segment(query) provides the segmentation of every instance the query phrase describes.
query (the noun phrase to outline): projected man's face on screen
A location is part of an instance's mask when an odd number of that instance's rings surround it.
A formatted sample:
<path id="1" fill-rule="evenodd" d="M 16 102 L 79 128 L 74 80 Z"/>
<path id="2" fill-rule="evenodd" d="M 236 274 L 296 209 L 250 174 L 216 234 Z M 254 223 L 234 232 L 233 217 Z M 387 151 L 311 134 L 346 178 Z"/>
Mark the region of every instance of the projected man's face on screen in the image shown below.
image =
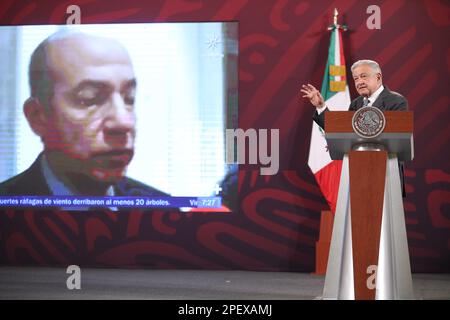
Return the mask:
<path id="1" fill-rule="evenodd" d="M 53 207 L 65 210 L 95 210 L 106 207 L 110 210 L 157 208 L 168 208 L 180 210 L 229 211 L 237 204 L 237 181 L 238 165 L 226 163 L 226 141 L 223 131 L 235 127 L 237 116 L 237 51 L 235 47 L 219 46 L 212 51 L 203 39 L 203 35 L 225 42 L 237 40 L 237 23 L 204 23 L 98 24 L 70 26 L 51 25 L 37 26 L 0 27 L 0 40 L 11 41 L 11 49 L 2 56 L 9 67 L 1 101 L 10 108 L 1 118 L 7 126 L 0 133 L 0 138 L 5 140 L 5 156 L 0 157 L 0 204 L 22 207 Z M 9 198 L 7 204 L 2 197 L 16 197 L 20 200 Z M 140 91 L 136 92 L 138 82 Z"/>
<path id="2" fill-rule="evenodd" d="M 30 123 L 43 140 L 50 161 L 58 161 L 57 167 L 65 170 L 64 174 L 81 173 L 97 181 L 108 182 L 117 180 L 123 177 L 127 166 L 133 157 L 135 130 L 134 102 L 136 82 L 131 61 L 125 49 L 115 41 L 107 39 L 78 34 L 51 41 L 46 51 L 46 61 L 53 84 L 53 95 L 49 102 L 49 111 L 41 115 L 44 126 L 40 128 Z"/>

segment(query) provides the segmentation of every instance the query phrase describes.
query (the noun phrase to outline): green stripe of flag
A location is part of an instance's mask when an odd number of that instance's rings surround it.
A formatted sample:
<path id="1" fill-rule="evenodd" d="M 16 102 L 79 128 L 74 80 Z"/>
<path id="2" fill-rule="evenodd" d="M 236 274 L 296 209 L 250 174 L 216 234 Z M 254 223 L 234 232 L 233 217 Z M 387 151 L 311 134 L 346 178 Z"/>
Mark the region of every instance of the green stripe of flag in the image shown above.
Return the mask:
<path id="1" fill-rule="evenodd" d="M 333 29 L 331 33 L 330 42 L 328 53 L 328 57 L 327 62 L 325 69 L 322 85 L 321 89 L 321 93 L 324 98 L 325 101 L 329 100 L 332 96 L 333 96 L 338 92 L 332 92 L 330 89 L 330 76 L 329 72 L 330 68 L 330 65 L 336 65 L 335 58 L 335 41 L 337 41 L 336 36 L 338 30 Z"/>

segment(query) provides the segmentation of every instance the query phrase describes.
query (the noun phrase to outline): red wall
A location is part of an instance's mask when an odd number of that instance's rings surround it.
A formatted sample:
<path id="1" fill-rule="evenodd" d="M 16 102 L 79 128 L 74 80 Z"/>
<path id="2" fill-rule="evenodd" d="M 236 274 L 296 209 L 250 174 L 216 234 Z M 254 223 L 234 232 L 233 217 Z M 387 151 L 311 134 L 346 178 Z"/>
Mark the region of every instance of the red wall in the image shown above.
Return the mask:
<path id="1" fill-rule="evenodd" d="M 331 21 L 332 9 L 337 7 L 350 30 L 343 35 L 347 64 L 365 58 L 377 60 L 382 67 L 385 85 L 407 97 L 410 107 L 415 113 L 415 161 L 407 165 L 406 178 L 408 196 L 405 201 L 406 218 L 412 268 L 417 272 L 450 272 L 450 116 L 449 89 L 450 53 L 448 36 L 450 23 L 449 1 L 426 0 L 353 1 L 233 0 L 222 1 L 206 0 L 112 1 L 108 0 L 32 1 L 2 0 L 0 7 L 0 25 L 65 23 L 67 5 L 78 4 L 82 11 L 82 23 L 214 21 L 239 21 L 239 128 L 280 128 L 280 172 L 275 176 L 259 176 L 257 166 L 242 166 L 239 173 L 240 210 L 232 213 L 129 212 L 113 213 L 100 211 L 91 213 L 9 210 L 0 212 L 0 264 L 15 264 L 66 265 L 71 264 L 166 268 L 234 269 L 288 271 L 312 271 L 314 267 L 315 243 L 318 237 L 320 210 L 325 209 L 326 204 L 306 164 L 311 130 L 313 107 L 298 96 L 300 84 L 310 82 L 320 87 L 327 54 L 329 35 L 326 28 Z M 366 7 L 375 3 L 381 7 L 381 30 L 368 30 Z M 352 97 L 357 97 L 352 84 Z"/>

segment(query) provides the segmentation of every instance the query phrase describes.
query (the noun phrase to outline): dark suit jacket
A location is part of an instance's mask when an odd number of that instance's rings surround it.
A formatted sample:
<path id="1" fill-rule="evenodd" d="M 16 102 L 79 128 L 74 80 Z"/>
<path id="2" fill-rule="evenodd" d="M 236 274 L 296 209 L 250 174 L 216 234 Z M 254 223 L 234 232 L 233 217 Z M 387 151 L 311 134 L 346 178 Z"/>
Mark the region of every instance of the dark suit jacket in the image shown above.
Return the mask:
<path id="1" fill-rule="evenodd" d="M 384 85 L 384 90 L 380 94 L 377 99 L 373 102 L 372 106 L 376 107 L 383 111 L 408 111 L 408 102 L 403 96 L 398 93 L 391 91 Z M 325 126 L 325 113 L 329 109 L 327 108 L 319 115 L 317 111 L 314 113 L 313 119 L 323 130 Z M 351 103 L 349 107 L 349 111 L 355 111 L 363 107 L 363 97 L 359 96 L 358 98 L 354 99 Z M 399 167 L 402 189 L 403 198 L 406 194 L 404 180 L 404 172 L 403 163 L 399 161 Z"/>
<path id="2" fill-rule="evenodd" d="M 5 196 L 35 195 L 40 196 L 51 195 L 50 190 L 42 173 L 40 166 L 40 160 L 41 154 L 29 168 L 23 172 L 1 183 L 0 184 L 0 195 Z M 125 177 L 114 185 L 114 189 L 116 196 L 169 196 L 163 192 L 135 180 Z"/>
<path id="3" fill-rule="evenodd" d="M 408 111 L 408 102 L 403 96 L 398 93 L 391 91 L 384 85 L 384 90 L 380 94 L 377 99 L 373 102 L 372 106 L 376 107 L 383 111 Z M 319 115 L 317 111 L 314 113 L 313 119 L 323 130 L 325 126 L 325 112 L 329 110 L 327 108 Z M 355 111 L 363 107 L 363 98 L 364 97 L 360 96 L 353 100 L 350 105 L 348 111 Z"/>

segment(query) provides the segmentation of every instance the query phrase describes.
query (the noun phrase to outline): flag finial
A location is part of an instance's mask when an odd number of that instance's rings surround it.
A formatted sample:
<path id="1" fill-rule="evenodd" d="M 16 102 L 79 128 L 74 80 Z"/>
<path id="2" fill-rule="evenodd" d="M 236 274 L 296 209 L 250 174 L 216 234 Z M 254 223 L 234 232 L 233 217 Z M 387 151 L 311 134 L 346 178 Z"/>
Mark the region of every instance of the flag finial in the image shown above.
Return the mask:
<path id="1" fill-rule="evenodd" d="M 333 23 L 336 28 L 338 25 L 337 23 L 338 15 L 339 14 L 337 8 L 334 8 Z"/>
<path id="2" fill-rule="evenodd" d="M 338 17 L 339 13 L 337 8 L 334 8 L 333 15 L 333 24 L 327 28 L 329 29 L 327 30 L 342 29 L 344 31 L 348 30 L 346 25 L 342 25 L 338 24 Z"/>

